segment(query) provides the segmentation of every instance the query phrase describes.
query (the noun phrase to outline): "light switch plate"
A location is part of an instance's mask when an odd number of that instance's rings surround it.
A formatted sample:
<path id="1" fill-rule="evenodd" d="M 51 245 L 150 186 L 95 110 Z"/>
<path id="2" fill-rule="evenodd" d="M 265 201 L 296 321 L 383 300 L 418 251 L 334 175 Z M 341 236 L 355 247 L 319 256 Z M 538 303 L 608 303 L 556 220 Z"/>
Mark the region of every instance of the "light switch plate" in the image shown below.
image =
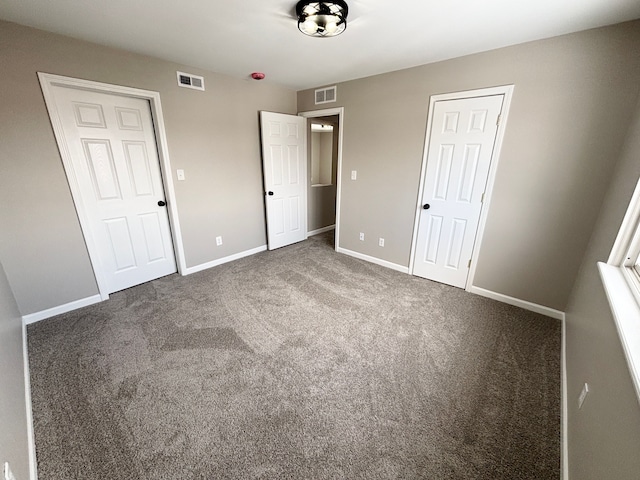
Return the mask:
<path id="1" fill-rule="evenodd" d="M 185 179 L 185 174 L 183 169 L 178 169 L 176 173 L 177 173 L 177 179 L 180 181 L 184 181 Z"/>
<path id="2" fill-rule="evenodd" d="M 578 399 L 579 406 L 579 410 L 583 405 L 585 400 L 589 392 L 589 385 L 585 382 L 584 385 Z"/>

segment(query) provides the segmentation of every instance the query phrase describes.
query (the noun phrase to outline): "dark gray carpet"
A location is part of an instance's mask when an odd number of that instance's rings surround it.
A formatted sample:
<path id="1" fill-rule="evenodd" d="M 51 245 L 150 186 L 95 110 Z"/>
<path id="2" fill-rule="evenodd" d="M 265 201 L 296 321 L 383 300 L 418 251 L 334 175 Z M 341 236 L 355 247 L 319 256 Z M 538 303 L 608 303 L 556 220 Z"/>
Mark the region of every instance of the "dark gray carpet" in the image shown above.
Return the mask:
<path id="1" fill-rule="evenodd" d="M 560 479 L 560 322 L 426 280 L 413 277 L 333 252 L 328 234 L 277 251 L 266 252 L 186 277 L 173 275 L 113 295 L 105 302 L 29 326 L 28 339 L 38 465 L 41 480 L 64 479 L 549 479 Z"/>

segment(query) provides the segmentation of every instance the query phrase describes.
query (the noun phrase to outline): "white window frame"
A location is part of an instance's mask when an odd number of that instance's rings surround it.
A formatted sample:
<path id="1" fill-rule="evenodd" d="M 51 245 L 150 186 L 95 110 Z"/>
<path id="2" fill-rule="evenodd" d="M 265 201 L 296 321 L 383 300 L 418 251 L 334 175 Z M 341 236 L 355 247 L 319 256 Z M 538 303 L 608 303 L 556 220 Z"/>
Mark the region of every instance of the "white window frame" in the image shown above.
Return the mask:
<path id="1" fill-rule="evenodd" d="M 640 265 L 640 200 L 640 180 L 639 180 L 606 264 L 599 261 L 598 266 L 606 294 L 610 305 L 639 401 L 640 399 Z"/>

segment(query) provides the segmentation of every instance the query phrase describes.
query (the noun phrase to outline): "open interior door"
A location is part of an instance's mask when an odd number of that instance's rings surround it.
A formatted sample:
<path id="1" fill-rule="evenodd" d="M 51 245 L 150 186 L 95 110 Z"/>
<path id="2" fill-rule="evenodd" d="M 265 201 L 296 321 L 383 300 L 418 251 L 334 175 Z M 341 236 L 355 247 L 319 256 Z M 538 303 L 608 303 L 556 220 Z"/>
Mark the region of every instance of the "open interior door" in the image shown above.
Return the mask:
<path id="1" fill-rule="evenodd" d="M 260 115 L 264 182 L 266 199 L 267 235 L 268 249 L 271 250 L 307 239 L 307 154 L 306 121 L 304 117 L 262 111 Z"/>

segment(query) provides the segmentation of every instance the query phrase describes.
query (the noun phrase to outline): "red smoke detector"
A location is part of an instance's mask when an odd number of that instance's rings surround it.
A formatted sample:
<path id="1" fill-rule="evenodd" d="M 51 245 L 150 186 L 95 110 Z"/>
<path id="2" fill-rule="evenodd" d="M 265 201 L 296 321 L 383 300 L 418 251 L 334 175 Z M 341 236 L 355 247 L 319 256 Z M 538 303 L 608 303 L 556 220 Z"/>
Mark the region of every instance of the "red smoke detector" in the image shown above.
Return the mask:
<path id="1" fill-rule="evenodd" d="M 260 72 L 255 72 L 251 74 L 251 77 L 255 80 L 261 80 L 265 78 L 265 74 Z"/>

